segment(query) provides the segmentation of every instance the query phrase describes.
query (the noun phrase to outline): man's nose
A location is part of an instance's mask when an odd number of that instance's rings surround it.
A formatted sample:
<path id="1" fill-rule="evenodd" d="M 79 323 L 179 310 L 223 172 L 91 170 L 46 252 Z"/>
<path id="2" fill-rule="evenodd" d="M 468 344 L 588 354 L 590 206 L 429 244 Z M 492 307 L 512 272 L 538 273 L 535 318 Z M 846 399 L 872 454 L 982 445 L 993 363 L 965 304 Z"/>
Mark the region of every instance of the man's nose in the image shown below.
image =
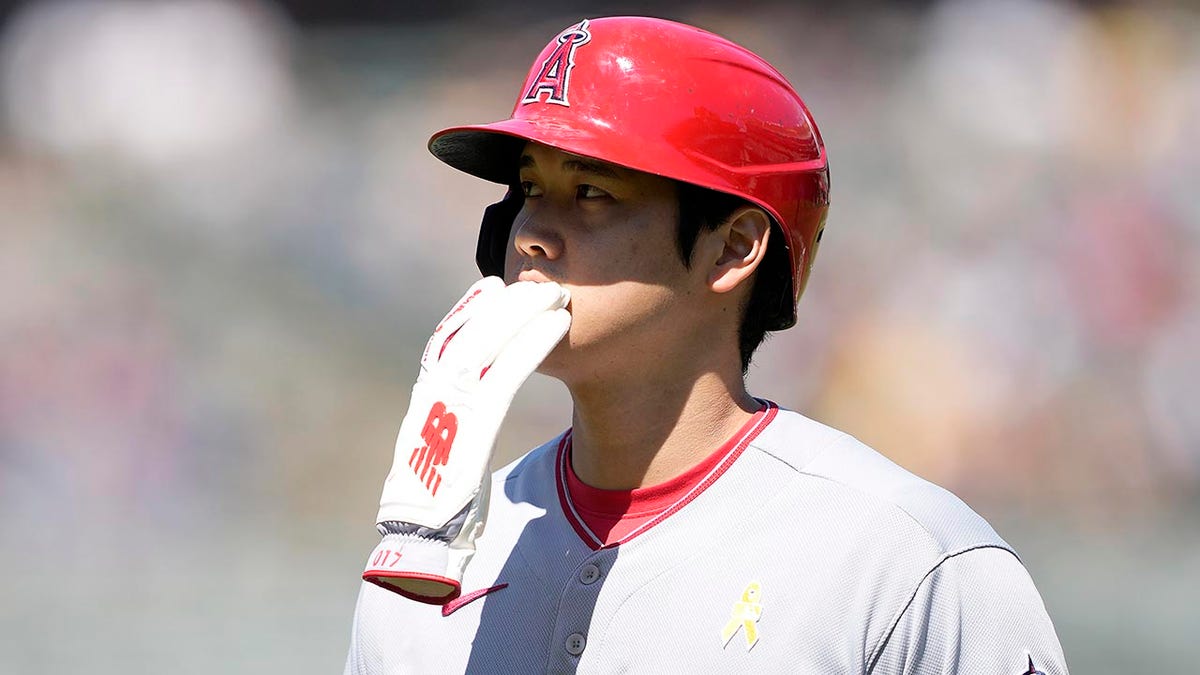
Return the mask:
<path id="1" fill-rule="evenodd" d="M 564 242 L 559 228 L 554 225 L 553 215 L 548 213 L 529 213 L 523 210 L 517 217 L 513 224 L 512 247 L 521 257 L 534 259 L 543 258 L 550 260 L 558 259 L 564 251 Z"/>

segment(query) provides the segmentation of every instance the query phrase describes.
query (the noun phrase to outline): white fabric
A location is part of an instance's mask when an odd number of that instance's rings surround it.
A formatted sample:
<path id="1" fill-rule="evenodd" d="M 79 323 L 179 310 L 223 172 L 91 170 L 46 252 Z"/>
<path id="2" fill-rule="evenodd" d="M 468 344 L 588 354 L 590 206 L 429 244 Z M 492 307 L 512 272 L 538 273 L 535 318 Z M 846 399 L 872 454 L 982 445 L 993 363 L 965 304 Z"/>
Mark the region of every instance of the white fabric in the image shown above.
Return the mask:
<path id="1" fill-rule="evenodd" d="M 566 333 L 570 323 L 568 291 L 556 283 L 519 282 L 506 286 L 498 277 L 486 277 L 474 284 L 434 330 L 421 358 L 420 372 L 396 441 L 394 461 L 383 489 L 376 523 L 392 521 L 437 529 L 464 513 L 459 530 L 447 541 L 417 536 L 387 535 L 368 557 L 364 576 L 409 588 L 417 596 L 443 597 L 455 592 L 464 568 L 474 552 L 474 540 L 483 530 L 488 504 L 485 480 L 495 440 L 516 391 Z"/>
<path id="2" fill-rule="evenodd" d="M 437 528 L 448 522 L 473 499 L 485 474 L 496 437 L 516 391 L 564 335 L 571 319 L 565 307 L 570 297 L 562 286 L 551 283 L 518 282 L 506 287 L 498 277 L 486 277 L 474 284 L 434 331 L 422 356 L 420 373 L 397 437 L 393 465 L 385 482 L 377 522 L 398 521 Z M 437 448 L 426 451 L 431 420 L 444 420 L 453 415 L 452 461 L 430 466 L 429 457 Z"/>
<path id="3" fill-rule="evenodd" d="M 556 472 L 557 441 L 549 442 L 493 475 L 490 523 L 464 579 L 463 594 L 507 584 L 444 614 L 440 607 L 415 603 L 365 584 L 360 592 L 345 673 L 993 673 L 1017 675 L 1028 671 L 1028 661 L 1046 675 L 1067 673 L 1059 644 L 1036 589 L 1008 545 L 979 517 L 949 492 L 916 478 L 851 437 L 782 409 L 721 477 L 674 514 L 621 546 L 594 549 L 583 541 L 564 515 Z"/>

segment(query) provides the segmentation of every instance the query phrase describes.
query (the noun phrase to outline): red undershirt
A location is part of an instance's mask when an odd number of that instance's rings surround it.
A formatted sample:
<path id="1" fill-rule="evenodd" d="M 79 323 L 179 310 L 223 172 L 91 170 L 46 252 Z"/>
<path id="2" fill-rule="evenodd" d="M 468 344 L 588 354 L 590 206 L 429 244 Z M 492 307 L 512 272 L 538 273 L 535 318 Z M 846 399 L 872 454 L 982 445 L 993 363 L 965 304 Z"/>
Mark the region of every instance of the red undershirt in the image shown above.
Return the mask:
<path id="1" fill-rule="evenodd" d="M 628 490 L 609 490 L 592 487 L 582 482 L 574 470 L 570 447 L 567 450 L 566 486 L 575 509 L 588 528 L 607 545 L 620 541 L 639 527 L 673 506 L 709 475 L 766 412 L 768 406 L 760 410 L 740 429 L 713 452 L 685 472 L 660 484 Z"/>

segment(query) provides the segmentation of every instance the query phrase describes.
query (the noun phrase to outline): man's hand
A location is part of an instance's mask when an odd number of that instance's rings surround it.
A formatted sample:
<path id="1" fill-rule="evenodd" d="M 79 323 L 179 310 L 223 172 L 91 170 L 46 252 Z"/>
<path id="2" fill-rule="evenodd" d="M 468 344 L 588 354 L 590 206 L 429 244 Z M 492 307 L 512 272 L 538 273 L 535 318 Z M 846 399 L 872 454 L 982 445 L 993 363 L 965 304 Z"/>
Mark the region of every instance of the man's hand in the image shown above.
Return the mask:
<path id="1" fill-rule="evenodd" d="M 459 596 L 463 571 L 474 551 L 474 541 L 484 528 L 488 498 L 488 467 L 496 437 L 516 391 L 564 336 L 570 323 L 568 291 L 554 283 L 517 282 L 507 287 L 498 277 L 487 277 L 474 284 L 436 328 L 422 355 L 420 373 L 396 442 L 393 465 L 384 486 L 377 521 L 383 539 L 370 556 L 362 579 L 416 600 L 440 604 Z"/>

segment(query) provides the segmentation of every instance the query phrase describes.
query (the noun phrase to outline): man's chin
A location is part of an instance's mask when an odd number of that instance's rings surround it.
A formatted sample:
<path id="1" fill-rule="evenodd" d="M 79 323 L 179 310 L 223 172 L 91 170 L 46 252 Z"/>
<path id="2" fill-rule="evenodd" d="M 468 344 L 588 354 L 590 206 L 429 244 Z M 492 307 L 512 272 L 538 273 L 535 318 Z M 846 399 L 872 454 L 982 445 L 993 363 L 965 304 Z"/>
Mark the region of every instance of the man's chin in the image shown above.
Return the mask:
<path id="1" fill-rule="evenodd" d="M 560 380 L 566 364 L 570 357 L 569 332 L 550 352 L 537 368 L 535 372 Z"/>

